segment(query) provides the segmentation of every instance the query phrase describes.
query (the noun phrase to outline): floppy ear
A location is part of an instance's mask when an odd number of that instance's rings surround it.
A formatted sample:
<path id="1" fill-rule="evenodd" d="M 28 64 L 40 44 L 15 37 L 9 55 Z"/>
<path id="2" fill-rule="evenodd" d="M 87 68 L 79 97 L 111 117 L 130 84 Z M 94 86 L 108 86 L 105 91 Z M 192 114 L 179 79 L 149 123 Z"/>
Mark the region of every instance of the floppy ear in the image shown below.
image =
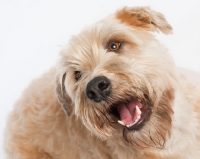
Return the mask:
<path id="1" fill-rule="evenodd" d="M 129 25 L 144 28 L 145 30 L 154 31 L 158 31 L 158 29 L 164 33 L 164 34 L 168 34 L 172 33 L 172 28 L 168 22 L 166 20 L 163 14 L 160 13 L 152 10 L 148 7 L 126 7 L 116 12 L 115 17 L 123 23 L 125 23 Z"/>
<path id="2" fill-rule="evenodd" d="M 62 76 L 62 80 L 60 81 L 58 77 L 57 79 L 56 83 L 57 81 L 56 91 L 57 97 L 59 101 L 59 102 L 62 106 L 63 109 L 68 116 L 70 116 L 72 112 L 72 104 L 71 100 L 67 94 L 66 94 L 64 82 L 65 81 L 66 73 Z"/>

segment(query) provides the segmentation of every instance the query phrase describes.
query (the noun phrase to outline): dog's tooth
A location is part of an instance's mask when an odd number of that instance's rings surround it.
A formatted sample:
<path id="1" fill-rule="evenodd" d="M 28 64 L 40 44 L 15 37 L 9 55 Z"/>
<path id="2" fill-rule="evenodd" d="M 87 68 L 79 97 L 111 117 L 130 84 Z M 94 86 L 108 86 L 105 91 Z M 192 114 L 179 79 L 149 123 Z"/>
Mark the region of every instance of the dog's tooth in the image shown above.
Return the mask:
<path id="1" fill-rule="evenodd" d="M 133 124 L 126 125 L 126 127 L 130 127 L 136 123 L 131 123 Z"/>
<path id="2" fill-rule="evenodd" d="M 141 116 L 138 116 L 134 123 L 137 123 Z"/>
<path id="3" fill-rule="evenodd" d="M 126 127 L 130 127 L 137 123 L 141 117 L 142 116 L 138 115 L 137 118 L 132 124 L 126 125 Z"/>
<path id="4" fill-rule="evenodd" d="M 125 126 L 128 127 L 132 126 L 132 124 L 131 124 L 127 125 Z"/>
<path id="5" fill-rule="evenodd" d="M 118 120 L 118 123 L 124 126 L 126 125 L 122 122 L 123 121 Z"/>
<path id="6" fill-rule="evenodd" d="M 139 121 L 140 117 L 139 115 L 135 122 L 136 123 Z"/>
<path id="7" fill-rule="evenodd" d="M 140 120 L 141 116 L 139 115 L 138 115 L 135 121 L 131 124 L 126 125 L 127 128 L 128 126 L 128 128 L 134 125 Z"/>
<path id="8" fill-rule="evenodd" d="M 139 116 L 140 114 L 141 116 L 141 110 L 140 109 L 136 104 L 136 110 Z"/>

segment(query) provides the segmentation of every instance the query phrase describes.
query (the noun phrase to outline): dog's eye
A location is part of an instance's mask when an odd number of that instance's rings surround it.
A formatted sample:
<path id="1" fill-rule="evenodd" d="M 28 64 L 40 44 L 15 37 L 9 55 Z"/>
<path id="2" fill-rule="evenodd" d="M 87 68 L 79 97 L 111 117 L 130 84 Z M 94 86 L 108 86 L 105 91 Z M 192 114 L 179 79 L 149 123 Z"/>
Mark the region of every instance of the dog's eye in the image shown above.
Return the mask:
<path id="1" fill-rule="evenodd" d="M 110 42 L 108 45 L 108 50 L 111 51 L 116 51 L 120 48 L 121 44 L 120 42 Z"/>
<path id="2" fill-rule="evenodd" d="M 76 81 L 78 81 L 81 77 L 81 72 L 79 71 L 75 71 L 74 73 Z"/>

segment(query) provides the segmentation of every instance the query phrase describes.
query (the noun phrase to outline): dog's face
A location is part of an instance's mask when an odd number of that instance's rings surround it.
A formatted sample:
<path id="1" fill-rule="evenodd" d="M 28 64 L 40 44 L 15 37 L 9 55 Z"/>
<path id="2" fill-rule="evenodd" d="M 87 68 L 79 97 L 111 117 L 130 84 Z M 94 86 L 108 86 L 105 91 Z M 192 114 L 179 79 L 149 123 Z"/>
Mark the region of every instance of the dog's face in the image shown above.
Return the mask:
<path id="1" fill-rule="evenodd" d="M 143 8 L 137 7 L 135 8 L 125 8 L 116 12 L 117 13 L 91 26 L 86 28 L 78 35 L 73 37 L 66 48 L 62 52 L 62 57 L 59 63 L 57 92 L 58 98 L 63 107 L 64 111 L 69 115 L 73 114 L 79 117 L 85 126 L 94 134 L 102 139 L 106 139 L 111 137 L 120 135 L 136 149 L 162 148 L 170 135 L 173 109 L 172 105 L 174 97 L 174 65 L 166 50 L 153 36 L 149 31 L 154 31 L 159 30 L 166 34 L 170 33 L 172 29 L 165 19 L 162 14 L 153 11 L 148 8 Z"/>

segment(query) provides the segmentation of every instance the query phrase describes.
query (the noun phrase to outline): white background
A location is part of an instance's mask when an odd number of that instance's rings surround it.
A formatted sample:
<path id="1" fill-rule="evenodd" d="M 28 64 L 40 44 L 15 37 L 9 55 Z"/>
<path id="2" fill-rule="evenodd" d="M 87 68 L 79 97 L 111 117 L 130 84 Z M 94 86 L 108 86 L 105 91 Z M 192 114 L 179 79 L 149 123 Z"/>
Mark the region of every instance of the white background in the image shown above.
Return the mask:
<path id="1" fill-rule="evenodd" d="M 199 72 L 200 72 L 200 1 L 196 0 L 124 0 L 120 1 L 114 0 L 91 0 L 85 1 L 69 0 L 20 0 L 16 1 L 12 0 L 0 0 L 0 147 L 0 159 L 3 159 L 3 150 L 2 146 L 3 140 L 3 133 L 6 123 L 6 117 L 12 109 L 14 103 L 20 96 L 22 91 L 29 84 L 31 80 L 38 77 L 54 65 L 58 58 L 58 54 L 63 45 L 67 44 L 68 40 L 73 34 L 77 34 L 84 26 L 91 24 L 112 13 L 117 9 L 126 5 L 129 6 L 134 6 L 143 5 L 152 7 L 155 10 L 163 13 L 166 17 L 168 21 L 174 28 L 174 34 L 166 36 L 161 34 L 157 35 L 157 38 L 168 47 L 177 65 L 186 68 Z"/>

